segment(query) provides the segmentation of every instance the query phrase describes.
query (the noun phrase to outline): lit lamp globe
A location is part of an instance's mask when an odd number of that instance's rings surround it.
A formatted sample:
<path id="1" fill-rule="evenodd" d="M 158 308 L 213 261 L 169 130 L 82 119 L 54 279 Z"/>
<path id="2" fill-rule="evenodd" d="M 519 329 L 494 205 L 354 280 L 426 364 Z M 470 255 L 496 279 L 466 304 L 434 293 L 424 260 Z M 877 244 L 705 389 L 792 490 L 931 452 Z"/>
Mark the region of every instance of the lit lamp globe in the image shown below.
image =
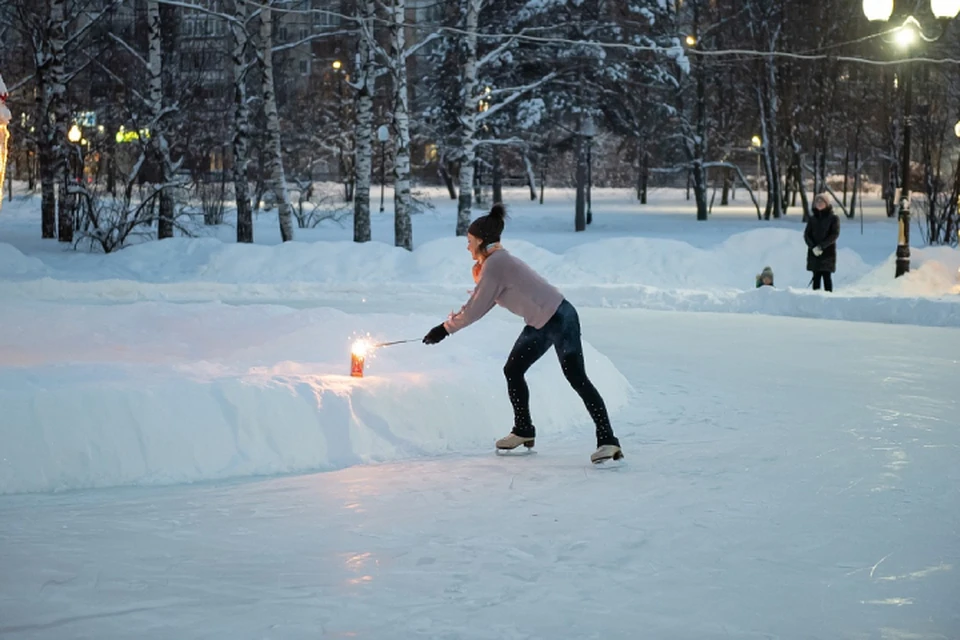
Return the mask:
<path id="1" fill-rule="evenodd" d="M 937 18 L 944 19 L 954 19 L 960 12 L 960 0 L 931 0 L 931 8 L 933 13 Z"/>
<path id="2" fill-rule="evenodd" d="M 903 48 L 907 48 L 915 42 L 917 38 L 917 31 L 909 21 L 897 30 L 895 37 L 898 44 Z"/>
<path id="3" fill-rule="evenodd" d="M 760 136 L 754 135 L 751 140 L 751 142 L 752 146 L 758 148 L 762 146 L 762 140 Z"/>
<path id="4" fill-rule="evenodd" d="M 82 138 L 82 132 L 77 124 L 73 124 L 68 133 L 68 140 L 72 143 L 77 144 Z"/>
<path id="5" fill-rule="evenodd" d="M 893 12 L 894 6 L 894 0 L 863 0 L 862 7 L 864 13 L 868 20 L 873 21 L 884 21 L 889 20 Z"/>
<path id="6" fill-rule="evenodd" d="M 960 121 L 958 121 L 955 126 L 954 130 L 955 134 L 959 139 L 960 137 Z"/>

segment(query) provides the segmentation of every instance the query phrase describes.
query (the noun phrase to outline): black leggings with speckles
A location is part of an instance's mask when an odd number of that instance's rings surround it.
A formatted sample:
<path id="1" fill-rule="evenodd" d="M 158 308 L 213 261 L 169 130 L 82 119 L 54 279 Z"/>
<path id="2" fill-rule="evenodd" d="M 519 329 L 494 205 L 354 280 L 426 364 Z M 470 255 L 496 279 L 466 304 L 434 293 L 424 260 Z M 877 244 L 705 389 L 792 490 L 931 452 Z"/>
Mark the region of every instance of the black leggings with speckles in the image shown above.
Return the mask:
<path id="1" fill-rule="evenodd" d="M 565 299 L 554 315 L 542 329 L 536 329 L 529 325 L 525 327 L 515 344 L 504 367 L 510 400 L 515 413 L 514 433 L 524 437 L 534 437 L 535 431 L 529 408 L 529 390 L 524 378 L 526 371 L 553 346 L 558 356 L 565 377 L 583 401 L 596 426 L 597 445 L 619 443 L 613 432 L 604 402 L 597 390 L 586 375 L 578 311 Z"/>

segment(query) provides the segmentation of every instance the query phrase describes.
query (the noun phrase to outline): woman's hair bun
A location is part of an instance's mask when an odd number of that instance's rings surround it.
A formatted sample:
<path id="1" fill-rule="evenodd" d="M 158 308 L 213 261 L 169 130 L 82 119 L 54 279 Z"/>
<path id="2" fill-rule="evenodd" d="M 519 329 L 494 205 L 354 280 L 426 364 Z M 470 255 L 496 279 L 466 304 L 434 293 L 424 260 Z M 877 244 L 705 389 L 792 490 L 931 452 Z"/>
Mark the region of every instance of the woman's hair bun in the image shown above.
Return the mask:
<path id="1" fill-rule="evenodd" d="M 497 203 L 492 206 L 489 214 L 492 218 L 496 218 L 500 220 L 504 220 L 506 216 L 506 211 L 504 205 L 501 203 Z"/>

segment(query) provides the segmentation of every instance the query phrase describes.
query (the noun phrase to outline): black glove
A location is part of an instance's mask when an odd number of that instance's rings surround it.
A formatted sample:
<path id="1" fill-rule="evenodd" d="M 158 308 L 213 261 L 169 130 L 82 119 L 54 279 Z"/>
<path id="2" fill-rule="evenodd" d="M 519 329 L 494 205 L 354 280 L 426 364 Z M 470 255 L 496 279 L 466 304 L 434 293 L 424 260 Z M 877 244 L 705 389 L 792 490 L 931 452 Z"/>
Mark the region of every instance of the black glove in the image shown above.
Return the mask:
<path id="1" fill-rule="evenodd" d="M 423 339 L 423 343 L 428 345 L 437 344 L 449 335 L 444 325 L 440 324 L 429 331 Z"/>

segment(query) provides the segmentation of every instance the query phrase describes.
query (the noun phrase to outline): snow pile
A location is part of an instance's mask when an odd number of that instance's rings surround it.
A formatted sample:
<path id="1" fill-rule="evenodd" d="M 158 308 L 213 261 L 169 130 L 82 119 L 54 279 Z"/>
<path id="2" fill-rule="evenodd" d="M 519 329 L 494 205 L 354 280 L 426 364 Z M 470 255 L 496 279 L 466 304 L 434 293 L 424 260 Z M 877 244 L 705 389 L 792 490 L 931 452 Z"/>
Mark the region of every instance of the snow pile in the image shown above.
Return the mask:
<path id="1" fill-rule="evenodd" d="M 960 327 L 960 295 L 948 299 L 921 297 L 893 297 L 870 295 L 819 294 L 814 292 L 765 287 L 746 291 L 703 291 L 663 290 L 650 287 L 618 287 L 612 290 L 574 290 L 571 299 L 581 306 L 599 306 L 611 308 L 636 308 L 671 311 L 755 314 L 849 321 L 940 327 Z M 960 294 L 960 286 L 955 292 Z"/>
<path id="2" fill-rule="evenodd" d="M 890 293 L 907 296 L 937 296 L 947 294 L 960 294 L 960 250 L 949 247 L 929 247 L 920 249 L 915 248 L 911 249 L 911 271 L 900 278 L 891 279 L 891 274 L 895 274 L 896 260 L 894 255 L 860 279 L 855 285 L 865 293 Z"/>
<path id="3" fill-rule="evenodd" d="M 48 270 L 42 261 L 36 258 L 26 256 L 16 248 L 8 244 L 0 243 L 0 278 L 7 279 L 24 279 L 41 278 L 48 275 Z"/>
<path id="4" fill-rule="evenodd" d="M 801 230 L 768 227 L 739 233 L 706 248 L 671 239 L 636 237 L 612 238 L 587 242 L 558 254 L 524 240 L 506 239 L 505 246 L 559 287 L 578 305 L 629 306 L 674 310 L 758 313 L 940 326 L 960 324 L 960 282 L 957 278 L 960 252 L 952 248 L 914 249 L 911 274 L 894 280 L 894 256 L 878 266 L 869 266 L 855 251 L 840 244 L 834 294 L 809 296 L 810 273 L 806 271 L 806 252 Z M 462 238 L 445 238 L 426 243 L 412 252 L 375 242 L 293 242 L 277 245 L 242 245 L 211 239 L 177 239 L 141 244 L 107 256 L 77 256 L 56 270 L 0 244 L 0 290 L 0 297 L 38 300 L 127 302 L 141 300 L 199 301 L 215 299 L 237 302 L 336 302 L 348 295 L 358 300 L 396 300 L 398 296 L 434 297 L 446 312 L 461 305 L 473 283 L 470 274 L 471 261 Z M 768 296 L 754 292 L 755 275 L 765 266 L 773 267 L 778 294 Z"/>
<path id="5" fill-rule="evenodd" d="M 55 275 L 61 279 L 124 279 L 157 283 L 197 281 L 225 283 L 367 283 L 374 282 L 454 284 L 470 283 L 470 260 L 464 238 L 445 238 L 426 243 L 411 252 L 378 242 L 291 242 L 273 246 L 224 243 L 216 239 L 177 238 L 131 246 L 115 254 L 89 256 L 88 268 Z M 636 237 L 608 239 L 586 243 L 559 254 L 522 240 L 506 238 L 504 245 L 556 284 L 567 285 L 632 283 L 658 287 L 743 288 L 751 285 L 755 274 L 769 263 L 780 279 L 805 280 L 805 250 L 801 232 L 785 229 L 760 229 L 736 235 L 713 249 L 700 249 L 682 241 Z M 840 249 L 838 276 L 847 280 L 868 273 L 869 267 L 850 249 Z M 6 276 L 9 270 L 0 262 L 0 276 Z M 23 255 L 7 245 L 6 251 Z"/>
<path id="6" fill-rule="evenodd" d="M 349 378 L 351 340 L 369 332 L 376 340 L 420 337 L 438 321 L 433 316 L 351 315 L 328 309 L 301 311 L 265 306 L 232 307 L 219 304 L 181 305 L 146 303 L 115 307 L 31 303 L 0 308 L 0 405 L 4 410 L 0 428 L 0 494 L 136 484 L 157 484 L 340 468 L 359 463 L 468 451 L 489 451 L 494 440 L 508 432 L 513 421 L 501 366 L 523 324 L 497 310 L 480 323 L 432 348 L 416 343 L 379 349 L 368 362 L 364 379 Z M 580 399 L 567 385 L 552 351 L 528 373 L 534 415 L 542 447 L 564 437 L 575 437 L 587 454 L 593 444 L 593 426 Z M 631 386 L 607 359 L 585 344 L 588 372 L 614 415 L 627 402 Z"/>
<path id="7" fill-rule="evenodd" d="M 56 275 L 62 279 L 115 279 L 157 283 L 202 281 L 229 284 L 287 284 L 297 282 L 337 284 L 401 283 L 470 284 L 470 258 L 463 238 L 445 238 L 426 243 L 412 252 L 376 242 L 359 244 L 350 242 L 293 242 L 272 246 L 229 244 L 215 239 L 176 239 L 134 245 L 113 255 L 89 256 L 90 268 Z M 577 246 L 559 255 L 524 240 L 506 239 L 504 245 L 557 285 L 639 284 L 661 288 L 751 288 L 755 274 L 768 264 L 774 269 L 779 286 L 805 286 L 810 277 L 805 268 L 806 251 L 801 232 L 788 229 L 759 229 L 734 235 L 714 248 L 704 249 L 676 240 L 633 237 L 600 240 Z M 837 283 L 852 283 L 870 273 L 870 267 L 850 248 L 839 249 Z M 9 272 L 0 262 L 0 277 Z"/>

